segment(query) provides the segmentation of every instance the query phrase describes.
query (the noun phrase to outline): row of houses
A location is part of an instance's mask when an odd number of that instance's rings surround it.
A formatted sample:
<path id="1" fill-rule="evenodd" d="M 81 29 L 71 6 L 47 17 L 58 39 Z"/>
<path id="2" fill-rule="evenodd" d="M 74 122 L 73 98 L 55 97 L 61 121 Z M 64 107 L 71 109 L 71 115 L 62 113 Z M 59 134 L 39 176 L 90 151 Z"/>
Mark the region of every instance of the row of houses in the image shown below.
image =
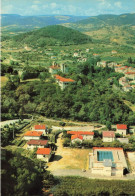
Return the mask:
<path id="1" fill-rule="evenodd" d="M 50 159 L 52 155 L 52 151 L 48 144 L 48 140 L 46 140 L 45 141 L 44 136 L 47 136 L 48 132 L 48 129 L 46 125 L 35 125 L 34 128 L 34 130 L 28 131 L 24 134 L 24 140 L 27 140 L 27 149 L 32 149 L 37 148 L 36 155 L 37 153 L 37 158 L 39 159 L 43 159 L 44 161 L 49 162 Z"/>
<path id="2" fill-rule="evenodd" d="M 94 138 L 94 132 L 78 131 L 66 131 L 68 132 L 66 133 L 71 135 L 71 143 L 74 144 L 75 142 L 79 142 L 81 143 L 85 140 L 93 140 Z M 117 126 L 117 128 L 116 132 L 112 131 L 103 131 L 102 134 L 103 138 L 103 142 L 112 142 L 116 140 L 115 133 L 119 133 L 121 135 L 125 136 L 127 133 L 127 125 L 121 124 L 117 124 L 116 128 Z M 118 138 L 116 139 L 122 143 L 128 143 L 128 138 Z"/>

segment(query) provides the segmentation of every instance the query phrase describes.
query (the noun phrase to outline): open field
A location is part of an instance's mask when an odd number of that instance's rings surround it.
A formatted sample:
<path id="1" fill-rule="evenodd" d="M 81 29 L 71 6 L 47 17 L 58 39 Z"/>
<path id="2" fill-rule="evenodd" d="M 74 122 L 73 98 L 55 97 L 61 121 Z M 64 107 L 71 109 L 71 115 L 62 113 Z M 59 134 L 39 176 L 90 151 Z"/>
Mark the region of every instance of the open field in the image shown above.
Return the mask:
<path id="1" fill-rule="evenodd" d="M 62 146 L 62 142 L 61 135 L 63 134 L 60 134 L 58 140 L 57 139 L 57 144 L 58 148 L 54 158 L 53 162 L 48 163 L 49 168 L 47 169 L 51 171 L 52 171 L 60 169 L 88 169 L 88 158 L 89 152 L 92 150 L 88 149 L 75 149 L 65 148 Z"/>
<path id="2" fill-rule="evenodd" d="M 5 76 L 1 76 L 1 87 L 5 86 L 5 85 L 8 80 L 9 79 Z"/>

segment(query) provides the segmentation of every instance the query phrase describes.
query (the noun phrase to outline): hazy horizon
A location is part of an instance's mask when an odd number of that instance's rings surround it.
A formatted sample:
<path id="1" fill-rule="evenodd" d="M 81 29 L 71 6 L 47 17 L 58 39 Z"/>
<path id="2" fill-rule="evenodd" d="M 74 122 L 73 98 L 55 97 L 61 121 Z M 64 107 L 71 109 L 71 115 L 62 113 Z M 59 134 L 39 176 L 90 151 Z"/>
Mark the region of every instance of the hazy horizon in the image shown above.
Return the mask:
<path id="1" fill-rule="evenodd" d="M 31 16 L 60 15 L 84 16 L 94 16 L 107 14 L 111 14 L 118 15 L 128 13 L 134 13 L 135 11 L 135 0 L 89 0 L 85 0 L 85 2 L 82 0 L 69 0 L 65 1 L 61 0 L 28 0 L 30 1 L 24 0 L 23 2 L 20 0 L 16 0 L 12 1 L 8 0 L 2 0 L 1 5 L 2 8 L 1 11 L 2 14 L 16 14 L 24 16 Z"/>

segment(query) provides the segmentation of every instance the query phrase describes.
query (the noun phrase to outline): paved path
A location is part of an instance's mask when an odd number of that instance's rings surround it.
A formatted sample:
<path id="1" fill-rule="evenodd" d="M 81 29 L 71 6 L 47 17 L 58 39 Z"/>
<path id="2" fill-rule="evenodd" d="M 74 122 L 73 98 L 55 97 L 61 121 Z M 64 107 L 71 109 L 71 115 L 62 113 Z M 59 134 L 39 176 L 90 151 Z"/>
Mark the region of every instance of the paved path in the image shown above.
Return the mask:
<path id="1" fill-rule="evenodd" d="M 84 177 L 92 179 L 97 179 L 112 180 L 135 180 L 135 174 L 134 176 L 122 177 L 111 176 L 109 177 L 104 176 L 92 175 L 90 171 L 88 170 L 84 172 L 82 170 L 76 169 L 60 169 L 50 172 L 55 176 L 77 176 Z"/>

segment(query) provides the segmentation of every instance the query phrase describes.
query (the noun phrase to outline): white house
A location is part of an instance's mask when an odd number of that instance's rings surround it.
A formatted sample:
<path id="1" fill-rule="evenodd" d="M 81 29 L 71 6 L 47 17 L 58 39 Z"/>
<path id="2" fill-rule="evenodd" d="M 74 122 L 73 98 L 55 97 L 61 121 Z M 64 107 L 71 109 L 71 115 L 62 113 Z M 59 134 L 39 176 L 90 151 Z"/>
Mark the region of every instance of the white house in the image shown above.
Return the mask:
<path id="1" fill-rule="evenodd" d="M 115 139 L 115 132 L 113 131 L 103 131 L 102 136 L 103 134 L 103 142 L 113 142 Z"/>
<path id="2" fill-rule="evenodd" d="M 62 77 L 58 75 L 55 75 L 55 78 L 58 84 L 63 91 L 69 84 L 71 84 L 75 83 L 75 81 L 71 79 Z"/>
<path id="3" fill-rule="evenodd" d="M 127 125 L 123 124 L 117 124 L 116 126 L 117 130 L 116 128 L 116 133 L 123 134 L 121 135 L 126 135 L 127 133 Z"/>
<path id="4" fill-rule="evenodd" d="M 27 149 L 33 149 L 38 147 L 39 148 L 45 148 L 47 146 L 48 142 L 48 140 L 29 140 L 27 143 Z"/>
<path id="5" fill-rule="evenodd" d="M 35 131 L 42 131 L 43 133 L 43 135 L 47 135 L 47 126 L 45 125 L 35 125 L 34 128 Z"/>
<path id="6" fill-rule="evenodd" d="M 67 134 L 75 135 L 79 135 L 83 136 L 83 140 L 93 140 L 94 134 L 94 132 L 82 131 L 67 131 Z"/>
<path id="7" fill-rule="evenodd" d="M 37 140 L 41 139 L 41 137 L 43 134 L 43 132 L 39 131 L 27 131 L 24 135 L 24 140 L 28 140 L 32 139 Z"/>
<path id="8" fill-rule="evenodd" d="M 37 152 L 36 152 L 38 160 L 39 159 L 41 159 L 47 162 L 49 162 L 50 159 L 52 154 L 51 155 L 52 152 L 50 148 L 38 148 Z"/>
<path id="9" fill-rule="evenodd" d="M 83 140 L 83 136 L 79 135 L 72 135 L 71 138 L 71 143 L 74 144 L 76 142 L 80 142 L 81 144 Z"/>

